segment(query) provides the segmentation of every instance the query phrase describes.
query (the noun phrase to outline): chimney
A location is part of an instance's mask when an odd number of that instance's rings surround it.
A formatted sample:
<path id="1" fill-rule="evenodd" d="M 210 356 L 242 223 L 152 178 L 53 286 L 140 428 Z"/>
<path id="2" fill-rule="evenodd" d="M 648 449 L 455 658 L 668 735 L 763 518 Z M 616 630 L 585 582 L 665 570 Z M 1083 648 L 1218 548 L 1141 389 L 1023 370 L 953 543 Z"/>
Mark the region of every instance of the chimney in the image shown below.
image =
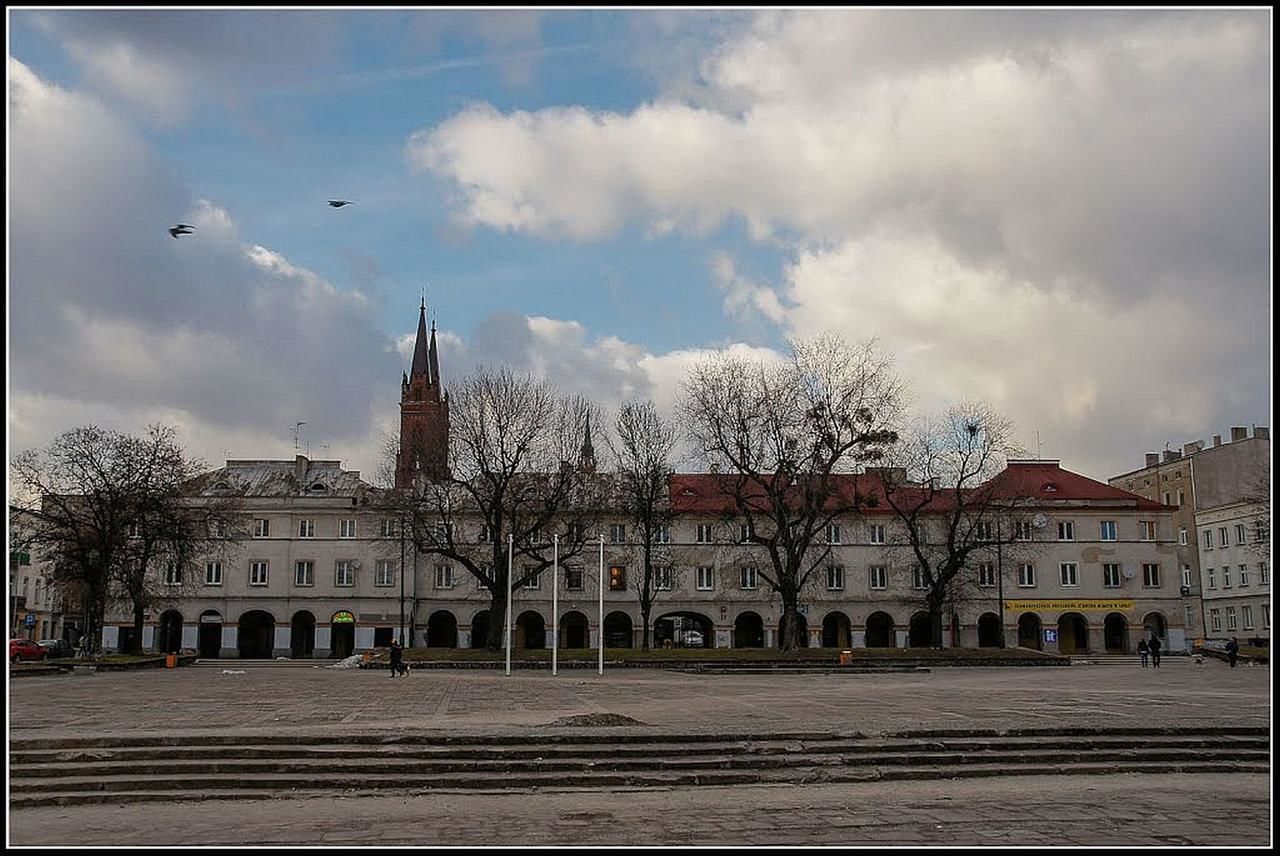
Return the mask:
<path id="1" fill-rule="evenodd" d="M 1269 439 L 1269 429 L 1265 426 L 1254 426 L 1254 439 Z"/>
<path id="2" fill-rule="evenodd" d="M 1165 450 L 1163 453 L 1163 462 L 1167 463 L 1181 458 L 1181 452 L 1173 450 Z"/>
<path id="3" fill-rule="evenodd" d="M 1222 445 L 1222 439 L 1221 435 L 1213 435 L 1213 446 L 1218 447 Z"/>
<path id="4" fill-rule="evenodd" d="M 1159 462 L 1159 453 L 1146 453 L 1145 458 L 1147 467 L 1156 466 Z"/>
<path id="5" fill-rule="evenodd" d="M 1183 455 L 1189 455 L 1199 451 L 1204 448 L 1204 441 L 1196 441 L 1190 442 L 1184 445 L 1183 450 Z"/>
<path id="6" fill-rule="evenodd" d="M 1247 427 L 1231 427 L 1231 441 L 1236 442 L 1242 440 L 1247 439 L 1248 431 Z"/>
<path id="7" fill-rule="evenodd" d="M 296 456 L 295 465 L 295 473 L 297 481 L 301 484 L 305 481 L 308 465 L 308 459 L 303 455 L 300 454 Z"/>

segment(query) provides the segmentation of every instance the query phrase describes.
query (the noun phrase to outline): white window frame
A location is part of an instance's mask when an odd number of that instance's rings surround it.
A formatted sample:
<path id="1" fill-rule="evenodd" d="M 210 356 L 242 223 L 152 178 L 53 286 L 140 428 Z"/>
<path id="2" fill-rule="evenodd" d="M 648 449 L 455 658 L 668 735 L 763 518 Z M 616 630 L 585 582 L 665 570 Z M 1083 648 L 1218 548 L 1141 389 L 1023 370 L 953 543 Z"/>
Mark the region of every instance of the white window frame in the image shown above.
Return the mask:
<path id="1" fill-rule="evenodd" d="M 1190 587 L 1192 583 L 1191 576 L 1191 566 L 1188 564 L 1184 564 L 1182 570 L 1182 585 L 1185 586 Z"/>
<path id="2" fill-rule="evenodd" d="M 357 537 L 356 519 L 351 518 L 341 518 L 339 521 L 339 532 L 338 537 L 342 539 L 353 539 Z"/>
<path id="3" fill-rule="evenodd" d="M 1103 588 L 1120 588 L 1122 585 L 1122 565 L 1119 563 L 1103 563 Z"/>
<path id="4" fill-rule="evenodd" d="M 488 591 L 488 587 L 482 577 L 478 575 L 473 575 L 476 585 L 476 591 Z M 480 570 L 484 577 L 492 578 L 493 574 L 491 566 L 487 565 L 480 565 Z"/>
<path id="5" fill-rule="evenodd" d="M 490 527 L 487 523 L 481 525 L 477 537 L 477 543 L 491 543 Z"/>
<path id="6" fill-rule="evenodd" d="M 1239 574 L 1239 586 L 1244 587 L 1249 587 L 1248 570 L 1248 564 L 1241 564 L 1238 566 Z"/>
<path id="7" fill-rule="evenodd" d="M 1018 588 L 1032 588 L 1036 587 L 1036 582 L 1035 567 L 1034 563 L 1019 563 L 1018 568 Z"/>
<path id="8" fill-rule="evenodd" d="M 380 529 L 380 536 L 386 538 L 394 537 L 397 535 L 396 528 L 396 520 L 385 518 L 381 520 Z"/>
<path id="9" fill-rule="evenodd" d="M 1246 529 L 1245 525 L 1241 523 L 1237 523 L 1235 526 L 1236 532 L 1236 545 L 1242 545 L 1247 542 Z"/>
<path id="10" fill-rule="evenodd" d="M 349 559 L 335 560 L 335 586 L 345 588 L 354 586 L 355 574 L 354 561 Z"/>
<path id="11" fill-rule="evenodd" d="M 744 565 L 739 568 L 740 572 L 739 581 L 741 590 L 756 590 L 758 587 L 758 577 L 757 568 L 753 565 Z"/>
<path id="12" fill-rule="evenodd" d="M 1100 523 L 1100 541 L 1117 541 L 1117 534 L 1116 521 L 1112 520 L 1102 520 Z"/>
<path id="13" fill-rule="evenodd" d="M 527 590 L 534 591 L 539 591 L 541 587 L 541 581 L 542 571 L 537 571 L 532 577 L 527 580 L 523 587 Z M 524 568 L 524 575 L 527 576 L 533 569 L 530 565 Z"/>
<path id="14" fill-rule="evenodd" d="M 295 572 L 294 587 L 314 587 L 314 560 L 295 560 Z M 300 573 L 304 570 L 304 565 L 306 572 L 305 576 Z"/>
<path id="15" fill-rule="evenodd" d="M 697 573 L 696 589 L 700 591 L 712 591 L 715 587 L 715 574 L 713 566 L 698 566 Z"/>
<path id="16" fill-rule="evenodd" d="M 1228 528 L 1224 526 L 1225 527 L 1219 527 L 1219 546 L 1223 548 L 1227 547 L 1229 544 L 1229 532 Z"/>
<path id="17" fill-rule="evenodd" d="M 1207 576 L 1207 588 L 1210 590 L 1217 590 L 1216 569 L 1212 567 L 1206 568 Z"/>
<path id="18" fill-rule="evenodd" d="M 1226 613 L 1227 627 L 1228 632 L 1238 630 L 1238 623 L 1236 609 L 1234 606 L 1227 606 L 1225 609 Z"/>
<path id="19" fill-rule="evenodd" d="M 1074 541 L 1074 521 L 1066 520 L 1062 521 L 1058 521 L 1058 541 Z"/>
<path id="20" fill-rule="evenodd" d="M 165 569 L 165 584 L 169 586 L 178 586 L 182 585 L 182 569 L 180 563 L 172 562 L 167 562 Z M 39 595 L 40 581 L 38 578 L 36 586 L 36 600 L 39 601 Z"/>
<path id="21" fill-rule="evenodd" d="M 920 591 L 925 591 L 927 588 L 924 571 L 919 565 L 912 565 L 912 581 L 911 586 L 913 590 Z"/>
<path id="22" fill-rule="evenodd" d="M 1032 524 L 1028 521 L 1015 521 L 1015 540 L 1022 541 L 1028 541 L 1032 540 L 1033 534 L 1033 529 Z"/>
<path id="23" fill-rule="evenodd" d="M 656 591 L 672 591 L 674 574 L 671 566 L 662 565 L 654 567 L 654 582 Z"/>
<path id="24" fill-rule="evenodd" d="M 1221 621 L 1220 610 L 1216 608 L 1212 608 L 1208 611 L 1210 612 L 1211 628 L 1213 632 L 1221 632 Z"/>
<path id="25" fill-rule="evenodd" d="M 626 543 L 626 528 L 625 524 L 610 524 L 609 544 L 619 544 Z"/>
<path id="26" fill-rule="evenodd" d="M 380 559 L 375 561 L 375 572 L 374 583 L 375 587 L 389 587 L 395 585 L 395 579 L 396 565 L 392 560 Z"/>
<path id="27" fill-rule="evenodd" d="M 1270 605 L 1267 603 L 1260 604 L 1262 615 L 1262 625 L 1264 629 L 1269 629 L 1270 625 Z"/>
<path id="28" fill-rule="evenodd" d="M 223 584 L 222 579 L 222 566 L 220 561 L 215 560 L 206 562 L 205 573 L 205 586 L 220 586 Z"/>
<path id="29" fill-rule="evenodd" d="M 843 591 L 845 587 L 845 568 L 841 565 L 829 565 L 827 568 L 827 590 L 832 591 Z"/>
<path id="30" fill-rule="evenodd" d="M 836 523 L 826 525 L 826 544 L 841 545 L 840 524 Z"/>
<path id="31" fill-rule="evenodd" d="M 655 543 L 660 544 L 669 544 L 671 540 L 670 523 L 659 523 L 656 529 L 655 536 Z"/>
<path id="32" fill-rule="evenodd" d="M 986 562 L 979 564 L 978 585 L 985 588 L 996 587 L 996 568 L 995 563 Z"/>
<path id="33" fill-rule="evenodd" d="M 1267 562 L 1259 562 L 1259 583 L 1262 585 L 1269 585 L 1269 568 Z"/>
<path id="34" fill-rule="evenodd" d="M 255 518 L 252 538 L 270 538 L 270 522 L 269 518 Z"/>
<path id="35" fill-rule="evenodd" d="M 305 539 L 314 538 L 315 526 L 315 521 L 312 519 L 299 519 L 298 538 Z"/>
<path id="36" fill-rule="evenodd" d="M 249 586 L 264 586 L 268 585 L 269 579 L 269 561 L 265 560 L 254 560 L 250 562 Z"/>
<path id="37" fill-rule="evenodd" d="M 1203 547 L 1204 550 L 1212 550 L 1214 549 L 1212 528 L 1206 528 L 1203 533 L 1204 539 L 1203 537 L 1204 542 Z"/>
<path id="38" fill-rule="evenodd" d="M 1254 629 L 1251 604 L 1243 604 L 1240 608 L 1240 613 L 1242 629 L 1249 630 Z"/>
<path id="39" fill-rule="evenodd" d="M 565 571 L 565 591 L 584 591 L 584 572 L 582 566 L 566 566 Z M 575 575 L 577 584 L 574 586 Z"/>
<path id="40" fill-rule="evenodd" d="M 696 529 L 696 543 L 703 544 L 708 544 L 713 543 L 714 539 L 713 528 L 712 524 L 697 524 Z"/>
<path id="41" fill-rule="evenodd" d="M 455 586 L 456 582 L 453 572 L 453 566 L 448 564 L 440 564 L 435 566 L 434 571 L 434 587 L 438 590 L 452 589 Z"/>
<path id="42" fill-rule="evenodd" d="M 1228 589 L 1232 588 L 1231 575 L 1231 570 L 1230 565 L 1224 565 L 1222 569 L 1223 573 L 1223 588 Z"/>
<path id="43" fill-rule="evenodd" d="M 869 544 L 885 544 L 885 527 L 881 524 L 870 524 Z"/>
<path id="44" fill-rule="evenodd" d="M 1182 546 L 1186 546 L 1188 543 L 1188 535 L 1186 527 L 1181 527 L 1179 533 L 1179 544 Z"/>
<path id="45" fill-rule="evenodd" d="M 1160 588 L 1161 584 L 1160 563 L 1143 563 L 1143 588 Z"/>
<path id="46" fill-rule="evenodd" d="M 1060 562 L 1060 582 L 1063 587 L 1079 587 L 1078 563 L 1072 562 Z"/>
<path id="47" fill-rule="evenodd" d="M 872 590 L 887 590 L 887 567 L 880 565 L 874 565 L 869 567 L 869 588 Z"/>
<path id="48" fill-rule="evenodd" d="M 1157 521 L 1143 520 L 1139 520 L 1139 526 L 1140 540 L 1149 542 L 1157 540 Z"/>

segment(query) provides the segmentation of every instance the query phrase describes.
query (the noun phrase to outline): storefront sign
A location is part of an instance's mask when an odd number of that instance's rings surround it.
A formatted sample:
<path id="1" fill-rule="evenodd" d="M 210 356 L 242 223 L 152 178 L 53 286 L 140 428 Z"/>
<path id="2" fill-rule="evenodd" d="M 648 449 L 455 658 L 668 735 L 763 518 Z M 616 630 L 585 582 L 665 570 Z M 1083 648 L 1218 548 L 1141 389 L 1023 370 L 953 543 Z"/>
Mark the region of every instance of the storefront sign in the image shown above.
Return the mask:
<path id="1" fill-rule="evenodd" d="M 1057 643 L 1057 630 L 1053 629 L 1045 629 L 1043 632 L 1045 643 Z"/>
<path id="2" fill-rule="evenodd" d="M 1107 611 L 1130 612 L 1135 610 L 1134 600 L 1109 599 L 1049 600 L 1005 600 L 1005 609 L 1011 611 Z"/>
<path id="3" fill-rule="evenodd" d="M 355 617 L 350 611 L 339 611 L 334 614 L 331 620 L 331 623 L 355 623 Z"/>

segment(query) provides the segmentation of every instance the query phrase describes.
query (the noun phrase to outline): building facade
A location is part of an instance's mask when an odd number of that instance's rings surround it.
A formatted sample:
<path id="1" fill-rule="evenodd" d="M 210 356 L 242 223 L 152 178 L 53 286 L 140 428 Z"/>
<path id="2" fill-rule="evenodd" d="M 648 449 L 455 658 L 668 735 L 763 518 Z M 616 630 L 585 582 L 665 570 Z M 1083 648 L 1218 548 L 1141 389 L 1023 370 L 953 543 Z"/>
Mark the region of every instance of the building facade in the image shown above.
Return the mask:
<path id="1" fill-rule="evenodd" d="M 71 642 L 75 641 L 75 627 L 67 622 L 63 612 L 63 594 L 53 582 L 50 570 L 30 548 L 20 545 L 20 538 L 15 538 L 15 527 L 21 528 L 24 511 L 11 506 L 9 510 L 10 542 L 14 546 L 10 553 L 9 596 L 9 618 L 10 638 L 23 638 L 33 640 L 64 638 Z"/>

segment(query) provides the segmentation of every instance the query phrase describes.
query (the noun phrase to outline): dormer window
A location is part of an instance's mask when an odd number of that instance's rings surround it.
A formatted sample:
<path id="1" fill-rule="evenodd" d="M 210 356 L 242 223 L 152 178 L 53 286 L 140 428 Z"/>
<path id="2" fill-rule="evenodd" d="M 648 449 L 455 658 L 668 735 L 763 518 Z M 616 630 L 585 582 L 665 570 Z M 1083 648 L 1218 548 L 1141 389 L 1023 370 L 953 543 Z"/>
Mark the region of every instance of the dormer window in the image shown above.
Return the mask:
<path id="1" fill-rule="evenodd" d="M 310 488 L 310 492 L 323 492 L 327 490 L 327 486 L 320 482 L 315 482 Z"/>
<path id="2" fill-rule="evenodd" d="M 1042 486 L 1042 492 L 1056 492 L 1058 489 L 1057 485 L 1053 483 L 1047 483 Z"/>
<path id="3" fill-rule="evenodd" d="M 231 485 L 226 481 L 219 481 L 215 486 L 215 490 L 231 490 Z"/>

